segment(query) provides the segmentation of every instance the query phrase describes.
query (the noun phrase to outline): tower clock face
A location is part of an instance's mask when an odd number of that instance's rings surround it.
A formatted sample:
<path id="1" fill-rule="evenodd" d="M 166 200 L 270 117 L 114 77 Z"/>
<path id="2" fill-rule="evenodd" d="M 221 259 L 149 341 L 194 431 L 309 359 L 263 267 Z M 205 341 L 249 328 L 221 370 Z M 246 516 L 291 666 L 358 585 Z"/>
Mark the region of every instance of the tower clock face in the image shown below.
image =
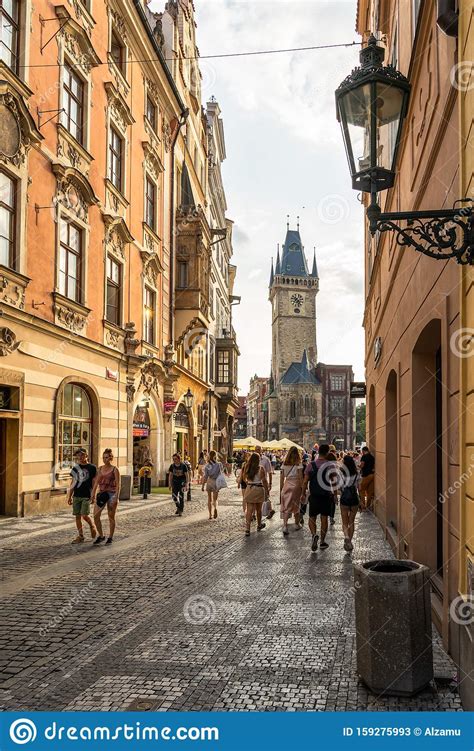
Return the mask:
<path id="1" fill-rule="evenodd" d="M 291 303 L 293 307 L 294 312 L 299 315 L 304 300 L 303 296 L 299 294 L 293 294 L 290 299 L 291 299 Z"/>

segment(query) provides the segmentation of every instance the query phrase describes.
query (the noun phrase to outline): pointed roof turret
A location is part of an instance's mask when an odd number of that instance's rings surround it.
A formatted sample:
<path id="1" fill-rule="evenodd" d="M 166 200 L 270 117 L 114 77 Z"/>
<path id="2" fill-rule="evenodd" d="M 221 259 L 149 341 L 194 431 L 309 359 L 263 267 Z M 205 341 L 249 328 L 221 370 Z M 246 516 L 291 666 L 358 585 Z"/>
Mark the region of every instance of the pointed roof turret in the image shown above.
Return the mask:
<path id="1" fill-rule="evenodd" d="M 301 362 L 293 362 L 282 377 L 280 384 L 286 385 L 309 384 L 319 384 L 321 382 L 314 372 L 310 369 L 306 350 L 304 350 L 303 356 Z"/>
<path id="2" fill-rule="evenodd" d="M 278 244 L 277 256 L 275 272 L 275 276 L 276 274 L 277 276 L 281 273 L 280 256 L 280 251 L 279 246 Z"/>
<path id="3" fill-rule="evenodd" d="M 311 277 L 315 278 L 319 278 L 318 275 L 317 265 L 316 256 L 316 248 L 314 248 L 313 266 L 312 268 Z"/>
<path id="4" fill-rule="evenodd" d="M 274 278 L 274 271 L 273 258 L 272 256 L 271 268 L 271 272 L 270 277 L 269 286 L 270 288 L 273 284 Z"/>
<path id="5" fill-rule="evenodd" d="M 285 240 L 281 262 L 281 274 L 284 275 L 300 277 L 309 277 L 309 272 L 300 236 L 299 229 L 295 230 L 288 229 Z"/>

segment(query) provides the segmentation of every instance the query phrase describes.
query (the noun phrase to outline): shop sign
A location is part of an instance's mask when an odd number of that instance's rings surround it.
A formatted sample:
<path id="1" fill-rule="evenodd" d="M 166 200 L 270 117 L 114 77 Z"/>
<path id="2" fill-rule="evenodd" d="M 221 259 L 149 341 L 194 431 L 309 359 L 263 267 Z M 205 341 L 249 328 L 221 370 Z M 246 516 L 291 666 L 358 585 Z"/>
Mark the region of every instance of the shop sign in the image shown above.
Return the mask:
<path id="1" fill-rule="evenodd" d="M 366 398 L 366 386 L 365 382 L 350 382 L 350 398 Z"/>
<path id="2" fill-rule="evenodd" d="M 166 414 L 170 414 L 174 411 L 176 407 L 178 402 L 173 400 L 169 400 L 164 402 L 164 413 Z"/>
<path id="3" fill-rule="evenodd" d="M 106 368 L 106 378 L 110 380 L 117 381 L 118 381 L 118 371 L 112 370 L 108 368 Z"/>
<path id="4" fill-rule="evenodd" d="M 133 423 L 133 437 L 142 438 L 148 438 L 150 431 L 150 420 L 148 408 L 144 407 L 137 407 L 135 411 Z"/>

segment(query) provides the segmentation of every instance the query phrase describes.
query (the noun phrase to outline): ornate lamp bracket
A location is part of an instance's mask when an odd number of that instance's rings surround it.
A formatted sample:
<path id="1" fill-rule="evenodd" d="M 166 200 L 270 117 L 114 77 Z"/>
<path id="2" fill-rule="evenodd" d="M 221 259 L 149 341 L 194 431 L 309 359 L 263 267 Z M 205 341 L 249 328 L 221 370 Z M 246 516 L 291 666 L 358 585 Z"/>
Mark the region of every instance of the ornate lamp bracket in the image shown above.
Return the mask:
<path id="1" fill-rule="evenodd" d="M 376 201 L 376 196 L 372 193 L 372 200 L 367 210 L 370 231 L 373 237 L 377 232 L 391 231 L 395 233 L 397 244 L 402 247 L 411 247 L 417 251 L 437 260 L 446 260 L 454 257 L 460 265 L 474 265 L 474 199 L 467 198 L 457 201 L 453 209 L 427 211 L 395 212 L 383 213 Z"/>

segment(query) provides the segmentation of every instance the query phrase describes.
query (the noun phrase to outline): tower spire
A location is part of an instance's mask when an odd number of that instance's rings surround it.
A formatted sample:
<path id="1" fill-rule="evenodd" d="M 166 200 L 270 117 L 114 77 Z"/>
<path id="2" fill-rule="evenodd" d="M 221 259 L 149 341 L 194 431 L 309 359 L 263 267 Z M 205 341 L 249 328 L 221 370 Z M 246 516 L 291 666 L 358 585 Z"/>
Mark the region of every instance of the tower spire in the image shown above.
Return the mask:
<path id="1" fill-rule="evenodd" d="M 273 258 L 272 256 L 271 265 L 271 271 L 269 284 L 270 288 L 273 284 L 274 278 L 274 271 Z"/>
<path id="2" fill-rule="evenodd" d="M 312 268 L 311 276 L 315 278 L 318 278 L 318 274 L 316 258 L 316 248 L 314 247 L 313 265 Z"/>
<path id="3" fill-rule="evenodd" d="M 289 230 L 289 224 L 290 216 L 291 215 L 287 214 L 287 230 Z"/>
<path id="4" fill-rule="evenodd" d="M 278 243 L 277 250 L 277 255 L 275 271 L 275 275 L 277 275 L 277 276 L 281 273 L 280 258 L 280 247 Z"/>

